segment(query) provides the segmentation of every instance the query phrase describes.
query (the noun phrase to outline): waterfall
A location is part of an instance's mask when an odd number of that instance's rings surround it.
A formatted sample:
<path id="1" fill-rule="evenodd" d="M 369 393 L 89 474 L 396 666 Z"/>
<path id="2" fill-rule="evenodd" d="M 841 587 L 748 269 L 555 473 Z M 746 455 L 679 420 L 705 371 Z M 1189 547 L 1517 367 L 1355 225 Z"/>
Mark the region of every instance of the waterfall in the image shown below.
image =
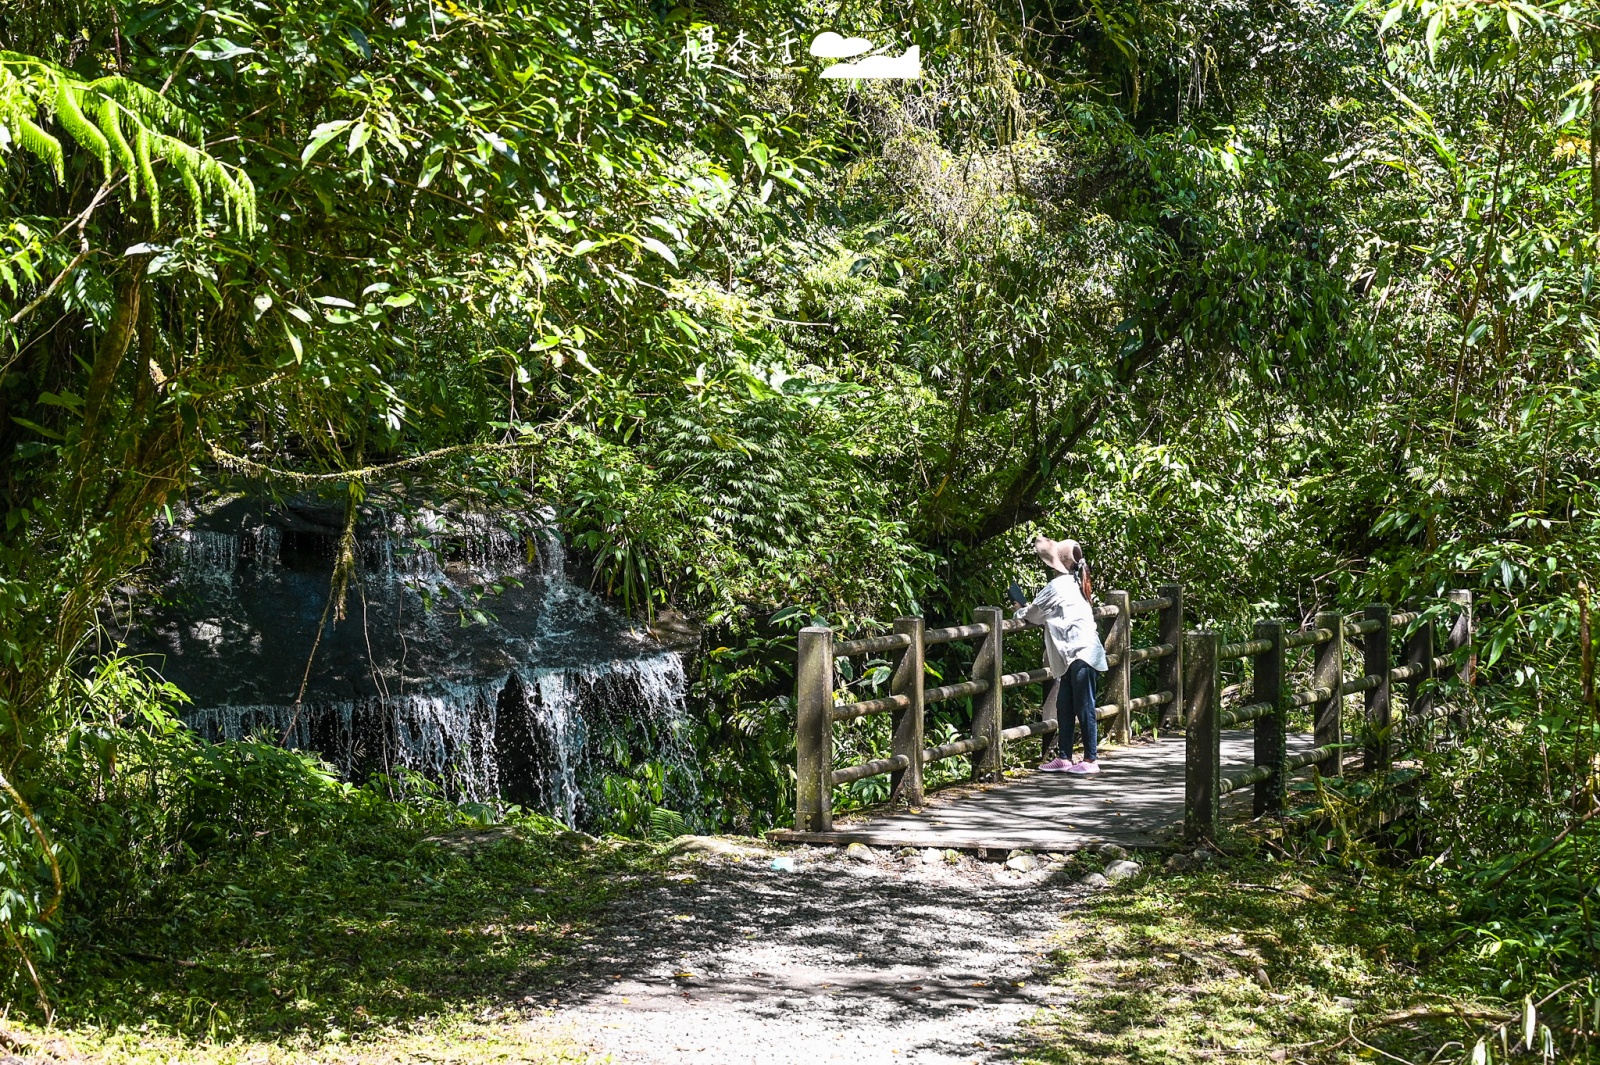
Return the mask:
<path id="1" fill-rule="evenodd" d="M 605 816 L 602 778 L 648 758 L 670 766 L 669 801 L 687 814 L 697 800 L 685 709 L 687 683 L 680 655 L 665 650 L 569 576 L 564 543 L 546 514 L 506 520 L 425 511 L 405 519 L 374 510 L 357 525 L 360 571 L 348 590 L 343 621 L 327 623 L 317 641 L 339 535 L 338 514 L 306 503 L 277 509 L 230 500 L 161 532 L 152 571 L 153 595 L 128 643 L 192 697 L 186 723 L 211 741 L 262 738 L 318 752 L 349 780 L 404 770 L 423 775 L 455 799 L 520 802 L 573 826 L 599 824 Z M 296 703 L 312 642 L 319 644 L 302 700 Z"/>

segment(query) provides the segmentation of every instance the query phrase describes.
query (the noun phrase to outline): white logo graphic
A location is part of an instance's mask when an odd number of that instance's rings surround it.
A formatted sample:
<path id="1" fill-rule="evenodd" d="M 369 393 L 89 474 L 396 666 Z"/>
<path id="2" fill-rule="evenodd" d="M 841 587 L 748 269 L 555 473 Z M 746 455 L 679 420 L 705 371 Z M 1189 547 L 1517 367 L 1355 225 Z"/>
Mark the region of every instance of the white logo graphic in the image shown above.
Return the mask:
<path id="1" fill-rule="evenodd" d="M 820 76 L 826 79 L 916 79 L 920 77 L 920 47 L 913 44 L 902 55 L 894 56 L 883 54 L 869 55 L 853 62 L 835 63 L 824 70 Z M 809 50 L 813 56 L 832 59 L 849 59 L 873 48 L 870 40 L 860 37 L 845 38 L 832 31 L 825 31 L 812 40 Z"/>

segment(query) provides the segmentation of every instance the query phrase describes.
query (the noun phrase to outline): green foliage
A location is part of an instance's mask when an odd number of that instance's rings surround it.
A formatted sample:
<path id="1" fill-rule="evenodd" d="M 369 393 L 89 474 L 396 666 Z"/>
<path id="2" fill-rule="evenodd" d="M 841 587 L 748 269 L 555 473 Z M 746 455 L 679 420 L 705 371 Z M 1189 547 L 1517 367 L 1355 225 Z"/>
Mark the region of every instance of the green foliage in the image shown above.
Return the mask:
<path id="1" fill-rule="evenodd" d="M 1085 540 L 1102 588 L 1185 584 L 1192 619 L 1227 629 L 1264 617 L 1470 586 L 1477 594 L 1483 668 L 1504 718 L 1427 761 L 1416 847 L 1456 834 L 1479 851 L 1411 874 L 1458 898 L 1465 940 L 1504 943 L 1484 959 L 1484 994 L 1539 993 L 1583 965 L 1575 916 L 1596 904 L 1580 883 L 1595 744 L 1577 606 L 1598 555 L 1594 155 L 1593 16 L 1582 8 L 1408 1 L 1345 13 L 1312 3 L 1136 4 L 719 9 L 716 16 L 623 0 L 481 1 L 404 12 L 337 0 L 286 6 L 105 3 L 0 12 L 0 78 L 0 487 L 0 758 L 17 793 L 0 806 L 1 917 L 19 967 L 54 950 L 63 912 L 106 913 L 234 858 L 372 818 L 456 818 L 422 798 L 400 808 L 282 751 L 191 744 L 167 717 L 175 697 L 101 651 L 115 592 L 144 561 L 154 516 L 187 493 L 320 489 L 554 509 L 601 591 L 648 620 L 668 611 L 704 622 L 694 693 L 703 811 L 718 827 L 784 824 L 792 813 L 792 634 L 811 620 L 872 632 L 903 612 L 957 620 L 1016 580 L 1039 583 L 1026 541 L 1036 530 Z M 804 57 L 743 67 L 694 59 L 705 42 L 806 36 L 825 15 L 922 45 L 927 76 L 911 85 L 825 83 Z M 639 836 L 678 829 L 665 768 L 649 759 L 603 782 L 615 829 Z M 884 754 L 881 720 L 841 730 L 850 757 Z M 180 184 L 196 214 L 182 225 L 161 207 Z M 865 698 L 884 682 L 872 664 L 843 683 Z M 935 737 L 966 723 L 959 703 L 929 722 Z M 1397 860 L 1353 845 L 1338 851 L 1351 866 Z M 952 679 L 969 664 L 951 647 L 930 665 Z M 882 798 L 882 779 L 851 788 L 852 805 Z"/>

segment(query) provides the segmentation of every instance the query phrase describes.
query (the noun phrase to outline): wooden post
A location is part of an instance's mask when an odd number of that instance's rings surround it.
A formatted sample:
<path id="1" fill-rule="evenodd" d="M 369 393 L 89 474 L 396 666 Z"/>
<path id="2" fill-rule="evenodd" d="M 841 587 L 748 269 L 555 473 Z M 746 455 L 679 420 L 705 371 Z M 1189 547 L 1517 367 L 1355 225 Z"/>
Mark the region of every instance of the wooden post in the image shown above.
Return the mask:
<path id="1" fill-rule="evenodd" d="M 1391 610 L 1387 604 L 1375 604 L 1365 607 L 1364 620 L 1378 622 L 1378 630 L 1364 635 L 1364 678 L 1379 677 L 1378 684 L 1365 692 L 1364 769 L 1368 772 L 1387 771 L 1392 763 L 1391 638 Z"/>
<path id="2" fill-rule="evenodd" d="M 1174 584 L 1159 587 L 1156 595 L 1169 601 L 1169 605 L 1158 613 L 1158 643 L 1173 645 L 1173 654 L 1158 660 L 1158 691 L 1172 691 L 1173 697 L 1165 706 L 1161 718 L 1161 727 L 1171 729 L 1179 724 L 1185 707 L 1183 682 L 1184 678 L 1183 662 L 1184 632 L 1182 589 L 1180 585 Z"/>
<path id="3" fill-rule="evenodd" d="M 1467 652 L 1458 671 L 1458 677 L 1463 689 L 1459 695 L 1456 708 L 1452 714 L 1452 719 L 1458 728 L 1471 726 L 1470 693 L 1475 680 L 1476 656 L 1472 651 L 1474 623 L 1473 612 L 1473 598 L 1471 590 L 1452 590 L 1447 597 L 1461 609 L 1452 626 L 1447 647 L 1449 654 L 1458 655 L 1464 647 Z"/>
<path id="4" fill-rule="evenodd" d="M 1420 617 L 1413 632 L 1407 637 L 1405 657 L 1407 665 L 1419 671 L 1408 683 L 1407 714 L 1411 729 L 1420 730 L 1418 739 L 1423 750 L 1432 750 L 1433 722 L 1433 684 L 1434 631 L 1432 619 Z M 1414 600 L 1410 609 L 1421 615 L 1425 604 Z"/>
<path id="5" fill-rule="evenodd" d="M 910 705 L 894 713 L 891 756 L 905 755 L 910 763 L 908 768 L 893 773 L 891 779 L 891 799 L 904 799 L 911 807 L 919 807 L 923 803 L 924 701 L 925 652 L 924 642 L 925 623 L 922 617 L 902 617 L 895 621 L 894 632 L 910 636 L 911 644 L 901 655 L 891 682 L 891 695 L 907 695 Z"/>
<path id="6" fill-rule="evenodd" d="M 1328 689 L 1330 695 L 1314 703 L 1314 743 L 1318 747 L 1342 745 L 1344 741 L 1343 724 L 1343 697 L 1340 691 L 1343 681 L 1343 615 L 1336 611 L 1318 613 L 1314 627 L 1334 633 L 1330 641 L 1317 645 L 1314 659 L 1312 684 L 1314 688 Z M 1318 765 L 1318 773 L 1330 776 L 1342 776 L 1344 751 L 1340 750 Z"/>
<path id="7" fill-rule="evenodd" d="M 997 781 L 1002 778 L 1003 763 L 1002 736 L 1003 688 L 1003 634 L 1004 610 L 991 607 L 979 607 L 974 610 L 974 622 L 988 626 L 989 630 L 974 659 L 972 679 L 989 681 L 989 689 L 975 698 L 975 711 L 973 721 L 973 738 L 988 736 L 988 747 L 972 754 L 972 776 L 974 780 Z"/>
<path id="8" fill-rule="evenodd" d="M 1286 724 L 1283 699 L 1283 681 L 1285 669 L 1284 622 L 1277 620 L 1258 621 L 1254 638 L 1272 640 L 1273 647 L 1253 657 L 1251 703 L 1270 703 L 1274 709 L 1254 721 L 1254 764 L 1273 767 L 1272 775 L 1254 786 L 1254 814 L 1282 814 L 1285 807 L 1287 779 Z"/>
<path id="9" fill-rule="evenodd" d="M 834 664 L 832 631 L 828 627 L 804 627 L 799 634 L 796 680 L 797 756 L 796 827 L 801 831 L 822 832 L 831 831 L 832 758 L 831 746 Z"/>
<path id="10" fill-rule="evenodd" d="M 1110 667 L 1106 680 L 1106 702 L 1116 704 L 1120 709 L 1114 721 L 1112 737 L 1117 744 L 1127 745 L 1131 738 L 1131 714 L 1129 710 L 1131 669 L 1128 655 L 1131 650 L 1131 595 L 1126 591 L 1111 591 L 1105 594 L 1105 603 L 1117 607 L 1118 615 L 1112 622 L 1107 650 L 1120 656 L 1121 662 Z"/>
<path id="11" fill-rule="evenodd" d="M 1191 840 L 1215 837 L 1220 817 L 1220 797 L 1218 791 L 1220 772 L 1220 752 L 1218 659 L 1219 637 L 1214 632 L 1191 632 L 1186 637 L 1185 664 L 1186 722 L 1186 789 L 1185 834 Z"/>

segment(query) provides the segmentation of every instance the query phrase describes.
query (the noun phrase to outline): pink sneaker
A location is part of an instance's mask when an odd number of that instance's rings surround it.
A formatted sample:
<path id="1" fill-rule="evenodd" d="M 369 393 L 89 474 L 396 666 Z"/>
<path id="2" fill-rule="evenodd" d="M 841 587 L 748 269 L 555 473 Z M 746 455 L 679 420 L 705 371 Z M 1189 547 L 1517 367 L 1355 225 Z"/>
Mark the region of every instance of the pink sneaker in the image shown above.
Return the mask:
<path id="1" fill-rule="evenodd" d="M 1072 771 L 1075 764 L 1064 758 L 1058 757 L 1039 766 L 1040 772 L 1065 772 Z"/>
<path id="2" fill-rule="evenodd" d="M 1079 761 L 1065 770 L 1067 772 L 1079 775 L 1088 775 L 1097 774 L 1101 771 L 1097 761 Z"/>

